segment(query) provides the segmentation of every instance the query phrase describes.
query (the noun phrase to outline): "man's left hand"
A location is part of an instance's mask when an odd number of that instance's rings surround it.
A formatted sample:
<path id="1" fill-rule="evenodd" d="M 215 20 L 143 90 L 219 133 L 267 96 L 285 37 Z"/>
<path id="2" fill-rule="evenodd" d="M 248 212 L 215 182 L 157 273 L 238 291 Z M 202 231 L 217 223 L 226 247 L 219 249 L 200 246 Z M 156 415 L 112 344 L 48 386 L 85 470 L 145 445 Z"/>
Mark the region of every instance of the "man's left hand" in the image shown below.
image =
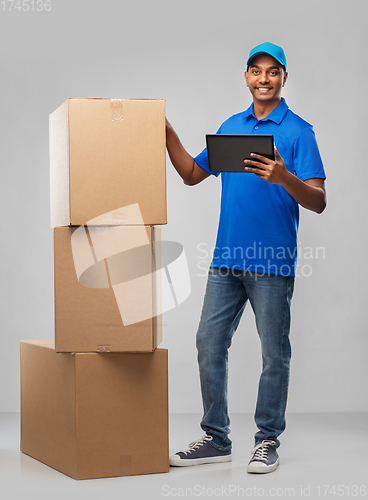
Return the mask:
<path id="1" fill-rule="evenodd" d="M 251 155 L 254 160 L 244 160 L 245 165 L 245 171 L 248 172 L 253 173 L 259 177 L 267 182 L 274 184 L 282 184 L 287 177 L 289 173 L 282 158 L 275 147 L 274 149 L 275 159 L 276 160 L 272 160 L 263 156 L 251 152 Z"/>

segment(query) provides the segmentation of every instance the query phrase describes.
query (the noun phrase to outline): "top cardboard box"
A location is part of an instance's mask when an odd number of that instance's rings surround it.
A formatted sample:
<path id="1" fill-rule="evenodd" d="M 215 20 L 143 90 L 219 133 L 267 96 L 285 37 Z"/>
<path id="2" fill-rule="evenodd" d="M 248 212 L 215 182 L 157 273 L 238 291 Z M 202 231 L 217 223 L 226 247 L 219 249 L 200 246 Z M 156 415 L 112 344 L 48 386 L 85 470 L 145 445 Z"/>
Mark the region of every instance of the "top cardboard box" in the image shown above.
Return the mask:
<path id="1" fill-rule="evenodd" d="M 88 224 L 101 225 L 138 225 L 142 223 L 146 225 L 158 225 L 167 223 L 166 201 L 166 171 L 165 102 L 161 100 L 76 99 L 69 99 L 49 116 L 51 210 L 51 227 Z M 133 212 L 124 209 L 137 203 L 143 218 L 136 220 Z"/>

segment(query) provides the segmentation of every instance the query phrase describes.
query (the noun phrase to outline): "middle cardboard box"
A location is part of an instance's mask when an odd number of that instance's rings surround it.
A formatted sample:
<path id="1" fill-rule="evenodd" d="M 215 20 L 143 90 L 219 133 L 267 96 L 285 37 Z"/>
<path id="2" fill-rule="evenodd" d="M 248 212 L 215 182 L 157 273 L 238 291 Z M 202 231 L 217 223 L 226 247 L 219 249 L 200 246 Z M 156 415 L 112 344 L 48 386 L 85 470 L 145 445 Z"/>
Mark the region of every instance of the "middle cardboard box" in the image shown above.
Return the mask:
<path id="1" fill-rule="evenodd" d="M 58 227 L 54 228 L 54 272 L 55 298 L 55 347 L 57 352 L 153 352 L 162 340 L 162 290 L 160 244 L 160 229 L 155 226 L 139 226 L 100 226 Z"/>

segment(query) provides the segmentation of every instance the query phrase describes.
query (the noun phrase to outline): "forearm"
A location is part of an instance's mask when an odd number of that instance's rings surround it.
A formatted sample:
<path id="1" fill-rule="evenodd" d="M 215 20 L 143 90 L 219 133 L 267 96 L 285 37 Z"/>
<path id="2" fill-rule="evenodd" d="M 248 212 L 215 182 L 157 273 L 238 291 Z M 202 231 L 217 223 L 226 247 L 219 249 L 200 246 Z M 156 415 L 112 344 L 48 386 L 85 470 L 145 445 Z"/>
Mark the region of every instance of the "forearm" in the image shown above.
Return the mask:
<path id="1" fill-rule="evenodd" d="M 168 153 L 171 161 L 174 167 L 183 180 L 183 182 L 190 185 L 194 167 L 194 160 L 192 156 L 187 152 L 181 143 L 178 136 L 168 121 L 166 121 L 166 144 Z"/>
<path id="2" fill-rule="evenodd" d="M 312 185 L 309 183 L 301 180 L 290 172 L 288 172 L 281 184 L 290 195 L 302 206 L 307 209 L 318 213 L 322 213 L 326 206 L 326 191 L 321 187 Z"/>

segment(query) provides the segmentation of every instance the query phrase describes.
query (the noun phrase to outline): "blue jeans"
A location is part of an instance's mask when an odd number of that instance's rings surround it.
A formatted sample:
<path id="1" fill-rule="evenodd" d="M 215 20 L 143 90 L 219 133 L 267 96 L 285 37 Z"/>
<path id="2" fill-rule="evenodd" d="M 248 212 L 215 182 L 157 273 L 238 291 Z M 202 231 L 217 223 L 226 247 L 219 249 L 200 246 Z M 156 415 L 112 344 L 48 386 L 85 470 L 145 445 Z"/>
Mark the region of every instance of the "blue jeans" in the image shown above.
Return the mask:
<path id="1" fill-rule="evenodd" d="M 204 413 L 200 428 L 213 437 L 211 444 L 220 450 L 230 450 L 231 442 L 228 436 L 230 431 L 227 398 L 228 366 L 228 350 L 248 299 L 255 314 L 256 324 L 261 343 L 263 368 L 260 376 L 255 418 L 258 431 L 255 435 L 255 444 L 265 439 L 276 440 L 276 447 L 280 444 L 278 437 L 285 429 L 285 413 L 288 389 L 291 348 L 289 339 L 290 321 L 290 308 L 294 285 L 294 278 L 277 275 L 269 275 L 221 267 L 209 269 L 205 297 L 197 335 L 198 360 Z"/>

